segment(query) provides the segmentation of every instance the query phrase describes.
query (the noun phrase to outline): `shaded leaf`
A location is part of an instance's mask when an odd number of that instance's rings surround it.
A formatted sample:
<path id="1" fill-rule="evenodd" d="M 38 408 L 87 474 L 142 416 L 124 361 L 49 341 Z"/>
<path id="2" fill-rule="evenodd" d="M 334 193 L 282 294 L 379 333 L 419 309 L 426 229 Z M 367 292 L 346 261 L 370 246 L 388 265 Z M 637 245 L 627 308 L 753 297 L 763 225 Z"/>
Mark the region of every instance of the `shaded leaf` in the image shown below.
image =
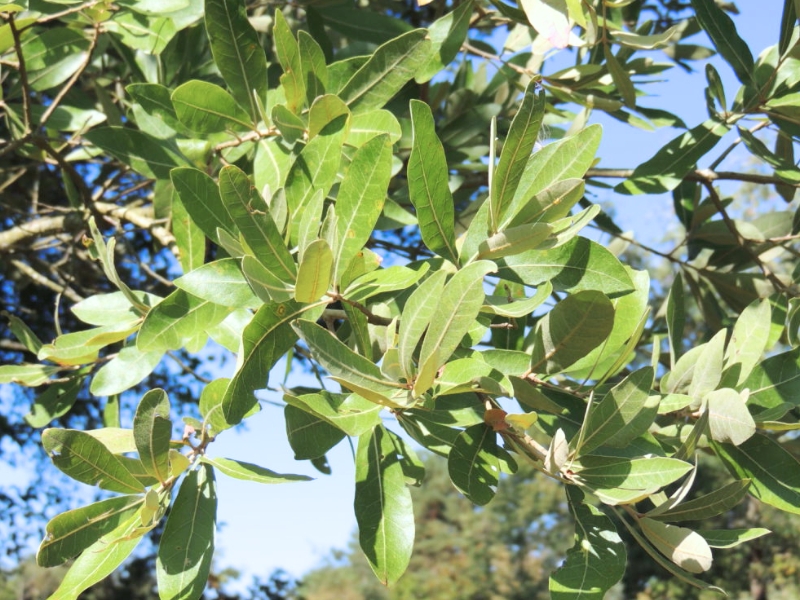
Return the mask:
<path id="1" fill-rule="evenodd" d="M 499 467 L 497 439 L 497 435 L 492 428 L 484 424 L 480 423 L 467 428 L 458 435 L 448 456 L 448 469 L 451 480 L 457 489 L 476 505 L 482 506 L 489 503 L 494 497 L 499 480 Z"/>
<path id="2" fill-rule="evenodd" d="M 172 424 L 170 420 L 170 405 L 167 393 L 160 389 L 155 389 L 146 393 L 140 401 L 135 414 L 133 425 L 134 437 L 139 456 L 148 473 L 163 483 L 170 477 L 170 470 L 168 453 L 172 430 Z"/>

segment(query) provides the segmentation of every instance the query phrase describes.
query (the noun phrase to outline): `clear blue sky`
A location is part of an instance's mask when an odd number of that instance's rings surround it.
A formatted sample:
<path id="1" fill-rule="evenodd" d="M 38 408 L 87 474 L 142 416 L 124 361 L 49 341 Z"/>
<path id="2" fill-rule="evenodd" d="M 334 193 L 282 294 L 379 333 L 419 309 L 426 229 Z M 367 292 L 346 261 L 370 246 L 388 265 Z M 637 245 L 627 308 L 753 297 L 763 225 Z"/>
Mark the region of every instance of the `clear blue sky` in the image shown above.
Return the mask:
<path id="1" fill-rule="evenodd" d="M 218 546 L 221 550 L 217 565 L 231 565 L 246 572 L 266 575 L 276 568 L 282 568 L 297 576 L 316 565 L 333 547 L 344 548 L 356 526 L 353 511 L 354 466 L 349 445 L 344 441 L 328 455 L 334 472 L 332 476 L 322 476 L 305 464 L 295 461 L 286 440 L 282 409 L 267 404 L 260 414 L 248 420 L 249 430 L 237 436 L 223 435 L 209 450 L 214 456 L 249 457 L 263 466 L 282 472 L 303 473 L 318 477 L 314 482 L 269 486 L 259 486 L 218 476 L 219 520 L 224 525 L 219 533 Z M 648 158 L 680 131 L 668 128 L 648 133 L 623 124 L 596 110 L 591 121 L 603 123 L 604 134 L 599 153 L 600 167 L 631 168 Z M 652 97 L 639 99 L 643 106 L 666 109 L 679 115 L 690 128 L 707 119 L 703 93 L 705 82 L 702 63 L 695 63 L 698 72 L 689 75 L 678 67 L 668 72 L 664 82 L 643 87 Z M 673 219 L 670 196 L 623 196 L 602 194 L 600 200 L 613 200 L 619 225 L 647 237 L 663 232 L 664 218 Z M 737 3 L 742 15 L 734 18 L 738 30 L 756 54 L 769 45 L 777 42 L 779 22 L 783 3 L 778 0 L 743 0 Z M 725 81 L 727 98 L 734 98 L 738 84 L 729 66 L 715 57 L 712 61 Z M 705 43 L 701 34 L 691 39 L 695 43 Z M 280 364 L 274 372 L 283 373 Z M 654 52 L 653 57 L 666 57 Z"/>

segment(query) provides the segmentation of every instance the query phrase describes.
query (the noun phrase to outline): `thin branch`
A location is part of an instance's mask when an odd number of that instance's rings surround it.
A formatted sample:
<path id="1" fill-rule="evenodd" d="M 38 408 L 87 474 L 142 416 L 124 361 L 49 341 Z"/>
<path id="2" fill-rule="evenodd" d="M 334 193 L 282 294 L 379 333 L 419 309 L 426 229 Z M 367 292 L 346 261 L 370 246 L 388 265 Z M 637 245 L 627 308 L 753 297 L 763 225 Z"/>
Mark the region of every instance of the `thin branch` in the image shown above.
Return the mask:
<path id="1" fill-rule="evenodd" d="M 201 382 L 206 384 L 211 383 L 212 380 L 199 374 L 193 369 L 183 361 L 173 352 L 169 351 L 167 355 L 180 366 L 183 371 L 193 376 Z"/>
<path id="2" fill-rule="evenodd" d="M 795 187 L 800 187 L 800 184 L 791 184 L 778 177 L 774 176 L 756 174 L 721 171 L 719 172 L 708 169 L 698 169 L 687 174 L 684 178 L 685 180 L 696 181 L 702 183 L 720 180 L 726 180 L 746 182 L 771 185 L 772 184 L 783 184 Z M 585 178 L 601 178 L 624 179 L 631 178 L 634 174 L 634 169 L 608 169 L 596 168 L 587 170 Z"/>
<path id="3" fill-rule="evenodd" d="M 34 269 L 29 265 L 17 259 L 11 259 L 10 262 L 18 271 L 36 283 L 57 293 L 62 293 L 72 301 L 76 303 L 84 299 L 68 286 L 61 286 L 46 277 Z"/>
<path id="4" fill-rule="evenodd" d="M 31 91 L 28 79 L 26 65 L 21 45 L 21 41 L 20 34 L 16 26 L 14 14 L 11 14 L 8 21 L 10 31 L 12 35 L 14 46 L 18 59 L 18 67 L 23 96 L 23 113 L 26 130 L 25 135 L 28 135 L 32 130 L 33 116 L 32 118 L 31 95 Z"/>
<path id="5" fill-rule="evenodd" d="M 230 141 L 219 143 L 214 147 L 214 151 L 218 153 L 227 148 L 236 147 L 244 143 L 252 141 L 256 141 L 266 137 L 277 136 L 277 131 L 274 127 L 270 127 L 267 131 L 254 131 Z"/>
<path id="6" fill-rule="evenodd" d="M 346 298 L 336 293 L 328 293 L 327 295 L 335 301 L 340 301 L 352 306 L 364 314 L 367 318 L 368 323 L 379 326 L 388 326 L 392 324 L 393 319 L 380 316 L 373 313 L 366 307 L 360 303 Z"/>

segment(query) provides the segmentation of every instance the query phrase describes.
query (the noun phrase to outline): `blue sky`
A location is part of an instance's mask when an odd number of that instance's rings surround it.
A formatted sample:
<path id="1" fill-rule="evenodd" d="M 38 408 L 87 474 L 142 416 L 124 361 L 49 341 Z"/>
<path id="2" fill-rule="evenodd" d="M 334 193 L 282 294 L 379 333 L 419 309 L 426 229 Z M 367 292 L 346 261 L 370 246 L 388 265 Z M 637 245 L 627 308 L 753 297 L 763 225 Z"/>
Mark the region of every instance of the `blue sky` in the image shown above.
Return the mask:
<path id="1" fill-rule="evenodd" d="M 345 441 L 328 454 L 334 475 L 325 477 L 305 463 L 295 461 L 286 439 L 282 409 L 267 403 L 260 414 L 248 420 L 248 430 L 238 435 L 223 435 L 209 450 L 209 454 L 249 460 L 276 471 L 302 473 L 317 477 L 312 482 L 270 486 L 262 486 L 218 476 L 220 530 L 217 543 L 221 551 L 216 563 L 221 566 L 230 565 L 246 573 L 267 576 L 273 569 L 282 568 L 297 576 L 318 564 L 333 547 L 344 548 L 356 527 L 353 513 L 354 465 L 350 447 Z M 630 168 L 644 161 L 680 132 L 669 128 L 648 132 L 624 125 L 596 110 L 590 121 L 603 123 L 604 134 L 599 153 L 599 167 Z M 707 119 L 703 93 L 705 82 L 702 63 L 695 63 L 697 72 L 688 74 L 678 67 L 668 72 L 664 82 L 644 86 L 650 97 L 640 99 L 641 105 L 669 110 L 678 115 L 691 127 Z M 643 239 L 658 238 L 664 230 L 665 218 L 674 223 L 671 196 L 627 196 L 599 194 L 600 201 L 613 201 L 618 223 Z M 738 30 L 756 55 L 765 47 L 776 42 L 783 3 L 778 0 L 744 0 L 737 3 L 742 14 L 734 19 Z M 716 57 L 711 60 L 724 79 L 728 99 L 735 97 L 739 84 L 729 66 Z M 733 154 L 725 164 L 731 165 L 742 159 L 742 154 Z M 699 34 L 691 41 L 711 46 Z M 283 373 L 283 366 L 279 363 L 274 373 Z M 728 144 L 736 134 L 729 134 Z"/>

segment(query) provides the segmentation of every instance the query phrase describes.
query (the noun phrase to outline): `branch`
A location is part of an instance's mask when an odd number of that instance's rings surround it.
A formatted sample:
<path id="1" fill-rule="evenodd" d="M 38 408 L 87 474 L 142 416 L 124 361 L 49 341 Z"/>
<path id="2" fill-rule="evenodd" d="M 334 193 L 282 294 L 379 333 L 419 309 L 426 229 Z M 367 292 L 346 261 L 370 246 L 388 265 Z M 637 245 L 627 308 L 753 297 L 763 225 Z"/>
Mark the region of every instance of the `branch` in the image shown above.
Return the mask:
<path id="1" fill-rule="evenodd" d="M 84 299 L 73 290 L 66 286 L 62 286 L 52 281 L 34 269 L 29 265 L 17 259 L 12 259 L 10 262 L 17 270 L 37 284 L 47 288 L 57 293 L 61 293 L 75 303 L 79 302 Z"/>
<path id="2" fill-rule="evenodd" d="M 16 26 L 14 14 L 11 14 L 8 21 L 10 31 L 12 35 L 15 52 L 18 58 L 18 68 L 20 75 L 20 81 L 22 89 L 23 112 L 26 130 L 24 138 L 32 131 L 32 110 L 30 102 L 31 91 L 28 79 L 26 65 L 21 46 L 20 34 Z"/>
<path id="3" fill-rule="evenodd" d="M 373 313 L 361 303 L 351 300 L 345 298 L 339 294 L 335 293 L 328 293 L 327 295 L 335 301 L 340 301 L 352 306 L 364 314 L 367 318 L 368 323 L 379 326 L 390 326 L 394 320 L 389 318 L 380 316 Z"/>
<path id="4" fill-rule="evenodd" d="M 779 184 L 788 185 L 794 187 L 800 187 L 800 184 L 791 184 L 778 177 L 774 176 L 746 173 L 714 171 L 709 169 L 698 169 L 687 174 L 683 179 L 703 183 L 711 181 L 724 180 L 740 181 L 761 184 Z M 587 170 L 585 178 L 603 178 L 626 179 L 631 177 L 635 174 L 633 169 L 596 169 Z"/>

